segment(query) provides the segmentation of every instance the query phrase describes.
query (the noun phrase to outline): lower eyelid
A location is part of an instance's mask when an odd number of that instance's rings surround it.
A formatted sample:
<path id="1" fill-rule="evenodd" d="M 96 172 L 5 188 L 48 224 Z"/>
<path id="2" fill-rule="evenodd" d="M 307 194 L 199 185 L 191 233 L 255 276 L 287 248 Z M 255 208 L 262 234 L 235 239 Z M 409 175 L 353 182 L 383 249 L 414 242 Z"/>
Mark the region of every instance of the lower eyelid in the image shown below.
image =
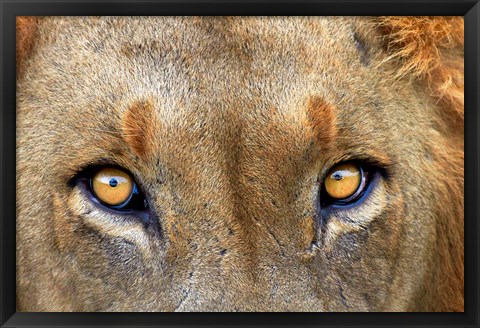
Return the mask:
<path id="1" fill-rule="evenodd" d="M 133 244 L 139 248 L 146 257 L 151 253 L 151 246 L 149 237 L 145 230 L 144 225 L 137 217 L 124 217 L 117 215 L 112 215 L 101 209 L 87 199 L 83 191 L 79 188 L 75 188 L 69 196 L 67 201 L 67 205 L 74 216 L 81 218 L 83 224 L 92 229 L 113 238 L 121 238 Z"/>
<path id="2" fill-rule="evenodd" d="M 387 204 L 386 199 L 386 188 L 385 181 L 379 176 L 375 186 L 364 201 L 360 205 L 346 209 L 337 208 L 335 209 L 330 209 L 322 214 L 323 220 L 322 219 L 323 225 L 319 239 L 321 240 L 327 251 L 331 250 L 336 240 L 342 235 L 349 233 L 355 233 L 367 229 L 370 224 L 385 210 Z"/>

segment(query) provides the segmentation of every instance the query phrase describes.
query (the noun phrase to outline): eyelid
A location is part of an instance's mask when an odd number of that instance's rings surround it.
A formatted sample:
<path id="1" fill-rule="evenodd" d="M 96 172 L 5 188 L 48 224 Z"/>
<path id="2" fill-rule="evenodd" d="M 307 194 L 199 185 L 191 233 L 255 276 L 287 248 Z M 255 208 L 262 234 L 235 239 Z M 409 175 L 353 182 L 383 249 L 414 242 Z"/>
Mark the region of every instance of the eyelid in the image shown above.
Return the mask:
<path id="1" fill-rule="evenodd" d="M 320 208 L 319 214 L 319 234 L 318 238 L 327 250 L 334 246 L 334 243 L 338 237 L 344 234 L 360 232 L 367 229 L 373 221 L 381 216 L 388 207 L 387 198 L 387 183 L 377 171 L 374 175 L 366 191 L 358 202 L 343 206 L 337 206 L 333 205 L 325 208 Z"/>
<path id="2" fill-rule="evenodd" d="M 75 188 L 69 196 L 65 205 L 69 208 L 72 214 L 76 217 L 81 219 L 80 224 L 96 231 L 106 236 L 124 239 L 134 245 L 148 249 L 149 245 L 148 238 L 145 238 L 146 226 L 147 221 L 135 214 L 136 215 L 118 215 L 118 213 L 113 213 L 104 207 L 98 206 L 87 199 L 81 185 Z"/>

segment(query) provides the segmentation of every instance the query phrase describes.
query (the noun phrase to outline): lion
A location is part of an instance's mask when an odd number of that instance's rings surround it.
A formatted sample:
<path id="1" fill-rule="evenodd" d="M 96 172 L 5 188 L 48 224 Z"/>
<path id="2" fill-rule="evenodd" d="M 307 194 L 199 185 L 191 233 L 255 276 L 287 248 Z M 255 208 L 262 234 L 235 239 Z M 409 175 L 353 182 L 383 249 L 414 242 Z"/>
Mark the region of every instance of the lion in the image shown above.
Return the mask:
<path id="1" fill-rule="evenodd" d="M 464 214 L 463 17 L 17 17 L 17 147 L 16 300 L 18 311 L 447 311 L 464 311 Z"/>

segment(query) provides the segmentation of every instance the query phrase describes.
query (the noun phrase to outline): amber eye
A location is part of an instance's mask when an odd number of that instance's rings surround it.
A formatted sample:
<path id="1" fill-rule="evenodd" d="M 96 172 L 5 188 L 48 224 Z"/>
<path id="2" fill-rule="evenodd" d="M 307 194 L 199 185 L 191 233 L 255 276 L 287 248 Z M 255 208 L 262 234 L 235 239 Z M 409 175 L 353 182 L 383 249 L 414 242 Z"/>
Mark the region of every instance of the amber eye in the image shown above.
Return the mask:
<path id="1" fill-rule="evenodd" d="M 337 200 L 347 202 L 354 200 L 361 194 L 365 186 L 365 178 L 364 173 L 361 167 L 354 163 L 343 163 L 333 167 L 328 173 L 324 183 L 325 193 L 334 200 Z"/>
<path id="2" fill-rule="evenodd" d="M 102 168 L 91 178 L 91 187 L 96 197 L 103 203 L 109 206 L 118 206 L 127 203 L 131 198 L 133 194 L 135 183 L 131 176 L 126 172 L 116 168 Z"/>

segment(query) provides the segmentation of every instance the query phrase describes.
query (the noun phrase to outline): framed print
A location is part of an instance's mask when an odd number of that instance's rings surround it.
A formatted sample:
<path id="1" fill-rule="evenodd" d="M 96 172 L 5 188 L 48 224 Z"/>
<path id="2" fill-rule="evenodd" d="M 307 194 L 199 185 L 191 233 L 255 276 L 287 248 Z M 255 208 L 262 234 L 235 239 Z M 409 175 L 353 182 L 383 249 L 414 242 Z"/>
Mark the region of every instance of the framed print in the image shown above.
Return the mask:
<path id="1" fill-rule="evenodd" d="M 310 326 L 413 325 L 477 327 L 478 323 L 478 174 L 478 2 L 454 2 L 282 2 L 100 2 L 94 7 L 85 1 L 44 2 L 6 2 L 2 2 L 2 189 L 2 264 L 1 327 L 59 326 L 300 325 Z"/>

